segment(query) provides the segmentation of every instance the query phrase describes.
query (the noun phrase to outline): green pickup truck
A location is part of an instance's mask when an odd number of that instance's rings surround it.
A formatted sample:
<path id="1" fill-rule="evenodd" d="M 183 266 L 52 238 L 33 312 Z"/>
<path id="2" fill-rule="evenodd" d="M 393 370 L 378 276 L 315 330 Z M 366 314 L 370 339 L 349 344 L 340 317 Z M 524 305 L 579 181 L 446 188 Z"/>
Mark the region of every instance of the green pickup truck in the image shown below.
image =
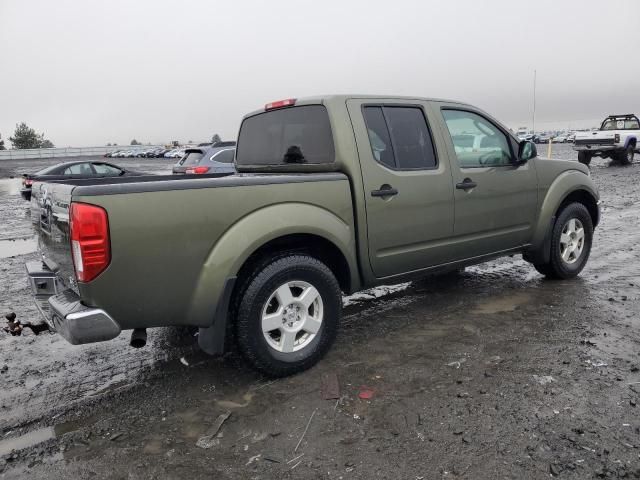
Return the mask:
<path id="1" fill-rule="evenodd" d="M 32 215 L 40 236 L 43 262 L 27 263 L 27 271 L 37 302 L 50 327 L 74 344 L 106 341 L 131 328 L 133 346 L 144 346 L 147 328 L 185 325 L 199 328 L 198 343 L 206 353 L 220 353 L 231 341 L 253 367 L 270 376 L 286 376 L 311 367 L 326 353 L 335 340 L 341 316 L 342 296 L 372 286 L 456 269 L 518 252 L 540 272 L 550 278 L 567 279 L 578 275 L 588 260 L 595 226 L 599 220 L 599 195 L 586 166 L 576 162 L 538 158 L 533 143 L 518 140 L 506 127 L 480 109 L 458 102 L 411 97 L 333 96 L 276 101 L 244 117 L 238 136 L 235 174 L 168 176 L 60 181 L 33 185 Z"/>

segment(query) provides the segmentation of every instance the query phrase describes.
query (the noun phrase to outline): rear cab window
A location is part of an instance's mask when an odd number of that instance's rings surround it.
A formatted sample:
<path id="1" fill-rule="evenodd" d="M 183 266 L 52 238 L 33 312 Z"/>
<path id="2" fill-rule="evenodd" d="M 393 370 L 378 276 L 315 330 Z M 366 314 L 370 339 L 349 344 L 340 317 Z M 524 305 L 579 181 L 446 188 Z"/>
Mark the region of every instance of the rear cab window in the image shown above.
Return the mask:
<path id="1" fill-rule="evenodd" d="M 435 169 L 438 165 L 437 158 L 430 130 L 422 108 L 415 106 L 376 105 L 364 105 L 363 112 L 373 156 L 378 162 L 389 168 L 399 170 L 412 170 Z"/>
<path id="2" fill-rule="evenodd" d="M 323 105 L 302 105 L 267 111 L 244 119 L 240 129 L 235 157 L 237 166 L 260 167 L 302 164 L 313 165 L 335 163 L 335 153 L 332 133 L 327 110 Z"/>

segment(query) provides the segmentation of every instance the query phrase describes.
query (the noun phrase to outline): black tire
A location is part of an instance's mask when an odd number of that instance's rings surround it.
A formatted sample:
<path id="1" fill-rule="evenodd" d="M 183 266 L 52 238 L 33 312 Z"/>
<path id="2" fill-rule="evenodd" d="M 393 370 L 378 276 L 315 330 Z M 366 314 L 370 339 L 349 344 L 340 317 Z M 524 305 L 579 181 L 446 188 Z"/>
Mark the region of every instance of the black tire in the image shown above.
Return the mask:
<path id="1" fill-rule="evenodd" d="M 546 263 L 534 264 L 535 269 L 548 278 L 555 279 L 567 279 L 576 277 L 582 271 L 588 260 L 592 244 L 593 236 L 593 226 L 592 219 L 586 207 L 580 203 L 570 203 L 561 210 L 554 224 L 551 239 L 550 261 Z M 571 263 L 562 259 L 562 252 L 561 239 L 564 230 L 572 219 L 581 222 L 584 233 L 583 245 L 580 254 L 574 259 L 570 259 Z"/>
<path id="2" fill-rule="evenodd" d="M 616 159 L 620 165 L 629 165 L 633 163 L 634 156 L 635 150 L 635 146 L 632 142 L 623 151 L 618 154 Z"/>
<path id="3" fill-rule="evenodd" d="M 578 152 L 578 161 L 583 164 L 587 166 L 589 166 L 592 159 L 592 154 L 588 152 L 583 151 L 579 151 L 581 152 Z"/>
<path id="4" fill-rule="evenodd" d="M 236 301 L 235 336 L 240 353 L 255 369 L 270 377 L 284 377 L 301 372 L 311 367 L 325 355 L 335 340 L 342 311 L 342 299 L 340 287 L 332 271 L 324 264 L 315 258 L 301 254 L 288 254 L 259 265 L 243 284 L 247 287 L 240 288 Z M 277 289 L 288 282 L 306 282 L 315 288 L 319 294 L 322 304 L 322 319 L 319 330 L 304 348 L 287 353 L 279 351 L 268 342 L 262 328 L 262 313 L 267 308 L 267 303 Z M 283 341 L 285 331 L 281 331 Z M 295 293 L 294 288 L 289 291 Z"/>

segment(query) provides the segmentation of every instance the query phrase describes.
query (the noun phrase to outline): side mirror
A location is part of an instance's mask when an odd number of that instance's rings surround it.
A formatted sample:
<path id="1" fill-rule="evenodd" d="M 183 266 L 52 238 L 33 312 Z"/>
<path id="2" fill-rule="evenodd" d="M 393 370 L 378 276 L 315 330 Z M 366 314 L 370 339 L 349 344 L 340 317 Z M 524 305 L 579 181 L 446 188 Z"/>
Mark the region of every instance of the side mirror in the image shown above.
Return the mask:
<path id="1" fill-rule="evenodd" d="M 523 141 L 519 143 L 518 163 L 525 163 L 529 160 L 537 156 L 537 149 L 534 143 L 530 141 Z"/>

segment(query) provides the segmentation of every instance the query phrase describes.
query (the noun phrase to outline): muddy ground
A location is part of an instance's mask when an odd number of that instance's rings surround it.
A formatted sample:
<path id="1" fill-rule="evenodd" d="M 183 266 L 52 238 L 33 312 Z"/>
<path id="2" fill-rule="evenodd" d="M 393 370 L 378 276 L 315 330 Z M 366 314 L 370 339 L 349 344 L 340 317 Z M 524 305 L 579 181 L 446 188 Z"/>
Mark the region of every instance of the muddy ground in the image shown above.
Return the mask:
<path id="1" fill-rule="evenodd" d="M 272 382 L 246 368 L 237 357 L 210 358 L 199 352 L 189 331 L 174 329 L 150 332 L 150 341 L 143 350 L 130 349 L 126 333 L 109 343 L 72 347 L 56 335 L 26 333 L 18 338 L 0 333 L 0 478 L 255 479 L 287 478 L 436 479 L 640 478 L 640 246 L 640 165 L 614 168 L 596 160 L 591 170 L 603 197 L 603 216 L 589 264 L 579 279 L 563 282 L 546 281 L 518 256 L 467 269 L 461 276 L 437 277 L 349 297 L 340 336 L 329 355 L 314 369 L 293 377 Z M 26 204 L 17 195 L 16 181 L 6 178 L 31 168 L 26 163 L 0 164 L 0 277 L 0 313 L 15 312 L 23 322 L 39 321 L 25 282 L 23 262 L 33 256 Z M 324 400 L 321 394 L 322 377 L 338 377 L 340 392 L 338 400 Z M 230 414 L 215 436 L 196 445 L 226 412 Z M 146 170 L 165 170 L 170 164 L 163 160 L 144 160 Z M 575 158 L 569 146 L 553 146 L 557 157 Z M 118 160 L 125 165 L 139 161 Z"/>

